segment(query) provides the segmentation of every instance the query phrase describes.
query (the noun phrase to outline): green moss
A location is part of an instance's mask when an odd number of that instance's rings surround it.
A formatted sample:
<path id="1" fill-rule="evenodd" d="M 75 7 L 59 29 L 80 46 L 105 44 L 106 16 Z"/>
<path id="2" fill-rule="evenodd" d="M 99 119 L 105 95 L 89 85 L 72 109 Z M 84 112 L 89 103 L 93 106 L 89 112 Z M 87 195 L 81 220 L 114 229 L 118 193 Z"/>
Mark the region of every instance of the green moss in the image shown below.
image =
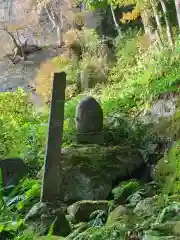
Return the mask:
<path id="1" fill-rule="evenodd" d="M 169 194 L 179 194 L 180 192 L 180 141 L 178 141 L 172 148 L 168 154 L 158 162 L 155 173 L 155 177 L 156 181 L 164 193 Z"/>
<path id="2" fill-rule="evenodd" d="M 125 207 L 121 205 L 120 205 L 111 212 L 108 217 L 107 222 L 106 224 L 108 225 L 115 224 L 113 223 L 118 222 L 125 223 L 129 218 L 130 213 L 128 209 Z"/>
<path id="3" fill-rule="evenodd" d="M 101 171 L 103 175 L 102 169 L 107 175 L 107 171 L 110 171 L 114 169 L 120 176 L 122 171 L 122 175 L 126 175 L 128 171 L 130 173 L 134 170 L 135 166 L 138 167 L 142 162 L 142 157 L 140 153 L 137 149 L 129 149 L 125 147 L 113 146 L 115 147 L 106 147 L 95 145 L 90 145 L 82 146 L 76 145 L 78 146 L 73 146 L 70 148 L 66 149 L 63 155 L 63 160 L 62 158 L 64 170 L 66 170 L 73 169 L 78 167 L 89 168 L 95 172 L 97 171 Z"/>

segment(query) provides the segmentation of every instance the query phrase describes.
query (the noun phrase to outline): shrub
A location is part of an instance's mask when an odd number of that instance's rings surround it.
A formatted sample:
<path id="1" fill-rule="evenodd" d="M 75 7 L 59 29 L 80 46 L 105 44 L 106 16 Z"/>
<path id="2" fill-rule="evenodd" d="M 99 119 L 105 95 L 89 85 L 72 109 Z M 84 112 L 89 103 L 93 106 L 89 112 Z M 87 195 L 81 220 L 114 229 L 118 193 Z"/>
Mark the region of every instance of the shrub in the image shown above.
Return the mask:
<path id="1" fill-rule="evenodd" d="M 92 88 L 98 83 L 105 83 L 107 80 L 108 67 L 102 58 L 93 57 L 87 57 L 82 59 L 80 66 L 81 74 L 81 85 L 82 89 L 85 89 Z"/>
<path id="2" fill-rule="evenodd" d="M 68 31 L 64 34 L 64 40 L 66 48 L 69 48 L 67 49 L 71 48 L 72 44 L 75 43 L 77 43 L 80 47 L 81 45 L 81 40 L 82 32 L 74 29 L 72 29 Z"/>
<path id="3" fill-rule="evenodd" d="M 42 63 L 38 72 L 36 76 L 35 83 L 36 81 L 36 89 L 37 93 L 41 96 L 45 103 L 46 103 L 50 102 L 52 89 L 52 84 L 54 73 L 57 72 L 66 71 L 64 72 L 68 73 L 68 71 L 71 67 L 71 63 L 69 59 L 67 57 L 61 56 L 60 56 L 52 58 L 49 62 L 46 62 Z"/>
<path id="4" fill-rule="evenodd" d="M 155 178 L 161 189 L 163 193 L 170 194 L 179 194 L 180 192 L 180 183 L 179 185 L 180 179 L 180 167 L 179 163 L 180 155 L 180 141 L 177 141 L 166 156 L 159 161 L 156 167 L 155 176 Z"/>
<path id="5" fill-rule="evenodd" d="M 0 109 L 1 113 L 0 120 L 0 158 L 2 159 L 8 157 L 22 157 L 31 168 L 34 173 L 38 170 L 42 162 L 43 154 L 45 146 L 45 131 L 40 125 L 44 120 L 44 116 L 36 113 L 33 105 L 29 101 L 29 95 L 21 89 L 14 92 L 0 93 Z"/>
<path id="6" fill-rule="evenodd" d="M 76 13 L 74 16 L 74 19 L 73 19 L 75 27 L 80 30 L 82 30 L 80 29 L 84 26 L 84 22 L 85 14 L 84 12 L 78 12 L 80 13 Z"/>

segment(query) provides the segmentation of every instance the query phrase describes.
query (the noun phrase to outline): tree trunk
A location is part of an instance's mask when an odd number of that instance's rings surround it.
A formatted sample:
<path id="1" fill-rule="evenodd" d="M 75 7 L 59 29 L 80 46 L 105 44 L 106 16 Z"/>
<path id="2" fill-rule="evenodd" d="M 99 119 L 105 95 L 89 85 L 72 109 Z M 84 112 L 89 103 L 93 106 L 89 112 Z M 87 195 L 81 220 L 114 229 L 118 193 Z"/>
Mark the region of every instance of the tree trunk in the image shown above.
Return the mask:
<path id="1" fill-rule="evenodd" d="M 172 46 L 173 46 L 173 37 L 171 25 L 169 20 L 168 11 L 166 5 L 165 0 L 159 0 L 161 4 L 164 15 L 164 17 L 166 25 L 166 31 L 169 45 Z"/>
<path id="2" fill-rule="evenodd" d="M 153 0 L 150 0 L 151 4 L 151 5 L 155 19 L 156 20 L 157 28 L 160 34 L 162 34 L 162 28 L 160 18 L 156 7 Z"/>
<path id="3" fill-rule="evenodd" d="M 175 0 L 175 4 L 176 8 L 177 18 L 179 30 L 180 32 L 180 0 Z"/>
<path id="4" fill-rule="evenodd" d="M 62 46 L 63 42 L 63 29 L 64 23 L 62 11 L 60 9 L 60 18 L 59 25 L 57 25 L 57 30 L 58 36 L 57 34 L 58 38 L 58 45 L 61 46 Z"/>
<path id="5" fill-rule="evenodd" d="M 163 43 L 162 36 L 163 38 L 162 33 L 162 28 L 160 18 L 158 14 L 157 9 L 154 3 L 154 0 L 150 0 L 151 5 L 153 12 L 156 22 L 157 28 L 155 31 L 155 34 L 159 44 L 160 48 L 164 47 L 163 46 Z"/>
<path id="6" fill-rule="evenodd" d="M 48 16 L 53 26 L 52 30 L 55 29 L 56 29 L 57 37 L 57 45 L 60 46 L 61 46 L 63 42 L 62 36 L 63 20 L 63 16 L 61 11 L 60 14 L 60 18 L 58 22 L 57 20 L 57 16 L 56 18 L 54 11 L 53 13 L 53 9 L 47 6 L 45 9 Z"/>
<path id="7" fill-rule="evenodd" d="M 154 30 L 150 20 L 149 12 L 149 8 L 148 10 L 146 9 L 144 9 L 141 13 L 142 23 L 143 21 L 144 31 L 145 33 L 148 37 L 150 41 L 150 42 L 154 42 L 153 41 L 155 37 L 154 31 L 152 30 Z"/>
<path id="8" fill-rule="evenodd" d="M 115 14 L 112 3 L 110 6 L 112 15 L 114 21 L 115 27 L 119 34 L 120 35 L 122 35 L 122 32 L 116 18 Z"/>

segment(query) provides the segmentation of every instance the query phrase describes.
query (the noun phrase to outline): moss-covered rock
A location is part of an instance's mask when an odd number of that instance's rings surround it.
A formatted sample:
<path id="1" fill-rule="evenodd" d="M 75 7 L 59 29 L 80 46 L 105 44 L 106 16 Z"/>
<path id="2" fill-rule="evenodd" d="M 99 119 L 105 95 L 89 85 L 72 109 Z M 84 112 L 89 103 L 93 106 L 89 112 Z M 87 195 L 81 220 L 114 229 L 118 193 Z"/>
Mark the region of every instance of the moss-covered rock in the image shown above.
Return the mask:
<path id="1" fill-rule="evenodd" d="M 28 228 L 39 235 L 46 235 L 50 229 L 53 223 L 53 235 L 61 236 L 65 237 L 71 232 L 71 228 L 65 216 L 62 212 L 60 208 L 55 208 L 51 205 L 46 203 L 43 203 L 39 202 L 32 207 L 26 216 L 24 220 L 25 224 L 28 225 Z"/>
<path id="2" fill-rule="evenodd" d="M 140 152 L 136 149 L 131 149 L 123 147 L 115 146 L 117 147 L 108 147 L 93 145 L 88 145 L 86 146 L 72 146 L 71 148 L 63 149 L 61 162 L 62 166 L 62 172 L 59 186 L 60 188 L 60 194 L 59 198 L 63 201 L 71 201 L 75 202 L 81 200 L 99 200 L 106 199 L 109 195 L 111 191 L 112 187 L 112 182 L 118 179 L 122 179 L 124 177 L 130 176 L 133 171 L 139 167 L 143 163 L 143 158 Z"/>
<path id="3" fill-rule="evenodd" d="M 95 211 L 100 210 L 107 211 L 109 206 L 108 203 L 108 201 L 87 201 L 83 200 L 85 201 L 79 201 L 75 203 L 67 208 L 67 212 L 74 217 L 77 221 L 81 222 L 85 222 L 88 221 L 91 214 L 92 213 Z"/>
<path id="4" fill-rule="evenodd" d="M 73 218 L 75 217 L 69 214 L 67 214 L 66 216 L 66 220 L 67 219 L 69 223 L 74 224 L 78 223 L 77 222 L 75 218 Z"/>
<path id="5" fill-rule="evenodd" d="M 119 221 L 120 222 L 125 221 L 125 219 L 127 219 L 129 214 L 129 210 L 125 207 L 122 205 L 119 206 L 112 211 L 109 215 L 107 221 L 106 225 L 107 223 L 107 225 L 114 224 L 114 223 Z"/>
<path id="6" fill-rule="evenodd" d="M 180 192 L 180 141 L 179 141 L 175 143 L 167 155 L 159 161 L 156 167 L 155 172 L 155 179 L 158 184 L 164 193 L 171 194 L 179 194 Z"/>

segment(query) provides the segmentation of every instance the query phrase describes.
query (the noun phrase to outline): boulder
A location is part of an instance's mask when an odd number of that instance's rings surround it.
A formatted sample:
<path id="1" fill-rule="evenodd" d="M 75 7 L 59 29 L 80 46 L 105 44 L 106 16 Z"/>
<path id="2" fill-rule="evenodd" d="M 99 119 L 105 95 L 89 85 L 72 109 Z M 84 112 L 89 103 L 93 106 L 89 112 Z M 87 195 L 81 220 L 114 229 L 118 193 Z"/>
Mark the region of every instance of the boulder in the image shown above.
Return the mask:
<path id="1" fill-rule="evenodd" d="M 65 237 L 71 232 L 71 228 L 65 216 L 62 212 L 60 208 L 55 208 L 51 205 L 46 203 L 43 203 L 39 202 L 33 206 L 25 217 L 24 222 L 24 223 L 28 225 L 28 228 L 39 235 L 46 235 L 50 229 L 50 228 L 54 223 L 53 230 L 53 235 Z"/>
<path id="2" fill-rule="evenodd" d="M 75 203 L 67 208 L 67 212 L 74 217 L 77 221 L 81 222 L 85 222 L 88 221 L 91 214 L 92 213 L 95 211 L 100 210 L 107 211 L 109 206 L 108 205 L 108 201 L 79 201 Z"/>
<path id="3" fill-rule="evenodd" d="M 3 187 L 4 186 L 17 184 L 21 178 L 22 178 L 27 174 L 28 170 L 26 165 L 22 159 L 18 158 L 9 158 L 1 160 L 0 161 L 0 168 L 2 172 Z"/>
<path id="4" fill-rule="evenodd" d="M 107 225 L 114 224 L 116 222 L 121 222 L 127 218 L 129 214 L 129 210 L 125 207 L 126 206 L 120 205 L 111 212 L 108 217 L 106 225 L 107 223 Z"/>
<path id="5" fill-rule="evenodd" d="M 115 147 L 107 147 L 95 145 L 80 146 L 72 146 L 71 148 L 63 149 L 62 154 L 61 161 L 62 171 L 61 178 L 59 182 L 60 193 L 59 200 L 66 202 L 70 201 L 75 202 L 82 200 L 98 200 L 107 199 L 115 182 L 118 182 L 123 179 L 131 176 L 132 172 L 140 167 L 143 162 L 143 158 L 140 152 L 136 149 L 131 149 L 117 146 Z M 38 175 L 42 177 L 42 173 Z"/>

